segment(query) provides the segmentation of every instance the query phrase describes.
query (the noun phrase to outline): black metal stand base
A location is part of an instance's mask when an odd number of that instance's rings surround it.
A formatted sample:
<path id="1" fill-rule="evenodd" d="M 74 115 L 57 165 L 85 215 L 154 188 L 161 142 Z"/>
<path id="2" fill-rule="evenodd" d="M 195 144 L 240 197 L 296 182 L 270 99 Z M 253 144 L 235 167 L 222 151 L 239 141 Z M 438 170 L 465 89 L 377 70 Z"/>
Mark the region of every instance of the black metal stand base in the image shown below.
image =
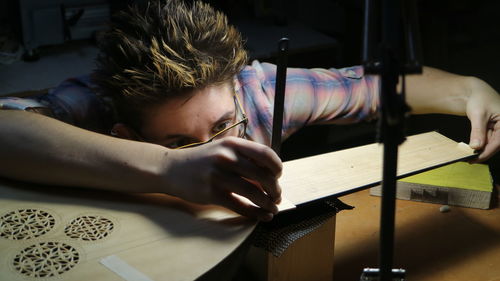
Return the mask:
<path id="1" fill-rule="evenodd" d="M 379 281 L 380 279 L 380 270 L 377 268 L 365 268 L 361 276 L 360 281 Z M 392 281 L 404 281 L 406 272 L 404 269 L 392 269 Z"/>

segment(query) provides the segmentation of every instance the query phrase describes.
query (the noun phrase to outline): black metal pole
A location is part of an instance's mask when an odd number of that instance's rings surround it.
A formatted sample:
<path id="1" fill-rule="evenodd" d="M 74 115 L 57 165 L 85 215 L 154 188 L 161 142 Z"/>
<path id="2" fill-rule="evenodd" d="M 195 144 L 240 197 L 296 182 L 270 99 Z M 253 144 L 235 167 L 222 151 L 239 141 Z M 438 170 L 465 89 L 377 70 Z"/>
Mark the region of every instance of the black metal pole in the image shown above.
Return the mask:
<path id="1" fill-rule="evenodd" d="M 273 116 L 273 124 L 271 144 L 271 148 L 280 156 L 281 144 L 281 136 L 283 119 L 285 94 L 286 82 L 287 57 L 289 38 L 282 38 L 278 44 L 278 56 L 276 77 L 274 105 Z"/>
<path id="2" fill-rule="evenodd" d="M 365 68 L 365 73 L 379 75 L 381 80 L 380 99 L 380 110 L 378 134 L 378 141 L 384 144 L 383 154 L 382 193 L 380 231 L 379 270 L 366 268 L 362 276 L 362 280 L 372 280 L 391 281 L 395 276 L 404 277 L 404 270 L 393 270 L 394 239 L 395 225 L 395 200 L 396 190 L 398 146 L 405 140 L 404 131 L 404 123 L 406 115 L 409 109 L 405 102 L 404 85 L 400 94 L 396 91 L 400 74 L 404 83 L 404 74 L 421 73 L 419 38 L 415 1 L 407 0 L 408 3 L 403 11 L 402 1 L 398 0 L 365 0 L 365 25 L 363 57 L 363 64 Z M 374 45 L 374 34 L 377 27 L 380 23 L 380 45 Z M 375 276 L 380 277 L 376 279 L 369 279 Z"/>
<path id="3" fill-rule="evenodd" d="M 390 133 L 391 129 L 390 128 L 388 133 L 386 136 L 388 140 L 384 141 L 383 158 L 383 177 L 382 192 L 383 192 L 381 205 L 380 238 L 380 280 L 384 281 L 388 281 L 392 280 L 393 255 L 394 251 L 394 233 L 395 229 L 394 225 L 395 217 L 395 207 L 396 173 L 397 161 L 398 145 L 396 136 Z"/>
<path id="4" fill-rule="evenodd" d="M 372 73 L 376 72 L 375 70 L 374 49 L 378 47 L 374 45 L 376 41 L 375 40 L 375 34 L 377 30 L 377 13 L 375 13 L 377 6 L 374 2 L 376 0 L 365 0 L 364 4 L 365 6 L 364 13 L 363 36 L 362 61 L 366 73 Z"/>
<path id="5" fill-rule="evenodd" d="M 381 140 L 384 144 L 383 155 L 383 172 L 381 212 L 380 245 L 380 280 L 385 281 L 389 281 L 393 278 L 392 273 L 394 246 L 395 202 L 398 146 L 402 141 L 402 131 L 400 110 L 401 110 L 400 98 L 397 94 L 397 85 L 398 79 L 401 69 L 397 51 L 400 43 L 400 17 L 401 9 L 399 4 L 399 0 L 382 0 L 382 15 L 381 19 L 382 37 L 382 66 L 383 64 L 381 93 L 382 117 L 380 121 Z"/>

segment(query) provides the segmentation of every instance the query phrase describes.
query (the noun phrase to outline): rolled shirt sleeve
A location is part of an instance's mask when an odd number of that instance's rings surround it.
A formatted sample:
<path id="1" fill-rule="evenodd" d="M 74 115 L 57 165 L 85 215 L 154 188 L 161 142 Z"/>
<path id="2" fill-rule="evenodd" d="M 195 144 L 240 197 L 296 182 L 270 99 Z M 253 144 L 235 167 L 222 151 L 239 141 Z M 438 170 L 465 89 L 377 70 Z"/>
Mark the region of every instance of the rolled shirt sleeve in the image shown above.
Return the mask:
<path id="1" fill-rule="evenodd" d="M 311 69 L 287 68 L 283 129 L 282 134 L 285 139 L 304 126 L 315 124 L 347 124 L 372 119 L 376 116 L 379 106 L 379 79 L 374 76 L 365 76 L 361 66 L 339 69 Z M 269 145 L 271 140 L 273 107 L 274 103 L 276 65 L 254 61 L 251 66 L 246 67 L 238 76 L 236 82 L 236 90 L 242 100 L 249 119 L 247 138 Z"/>
<path id="2" fill-rule="evenodd" d="M 379 83 L 377 77 L 371 76 L 364 76 L 362 67 L 356 66 L 342 69 L 314 69 L 288 68 L 287 72 L 283 129 L 283 140 L 304 126 L 315 124 L 346 124 L 374 118 L 378 110 L 378 103 Z M 96 93 L 88 75 L 75 78 L 70 78 L 45 94 L 28 98 L 0 98 L 0 109 L 13 109 L 33 111 L 51 116 L 64 122 L 86 129 L 107 134 L 116 119 L 111 100 Z M 271 139 L 275 86 L 276 65 L 255 61 L 250 65 L 245 67 L 235 78 L 235 91 L 239 96 L 248 117 L 247 138 L 270 146 Z"/>
<path id="3" fill-rule="evenodd" d="M 68 79 L 46 93 L 25 98 L 9 97 L 4 97 L 0 98 L 0 109 L 24 110 L 43 114 L 75 126 L 93 131 L 104 133 L 108 133 L 110 128 L 114 121 L 114 112 L 110 102 L 96 93 L 95 86 L 91 83 L 89 75 Z"/>

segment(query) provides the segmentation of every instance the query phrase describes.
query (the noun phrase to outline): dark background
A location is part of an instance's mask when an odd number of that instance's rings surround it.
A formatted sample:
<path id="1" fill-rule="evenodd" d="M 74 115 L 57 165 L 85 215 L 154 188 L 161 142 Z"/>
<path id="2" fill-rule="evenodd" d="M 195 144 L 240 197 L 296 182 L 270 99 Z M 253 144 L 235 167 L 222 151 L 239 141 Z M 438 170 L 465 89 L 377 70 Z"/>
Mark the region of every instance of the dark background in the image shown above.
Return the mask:
<path id="1" fill-rule="evenodd" d="M 423 64 L 458 74 L 479 77 L 487 82 L 498 91 L 500 90 L 500 71 L 498 67 L 500 62 L 500 23 L 498 19 L 500 15 L 500 1 L 444 0 L 440 1 L 430 0 L 421 0 L 417 2 L 422 46 Z M 314 67 L 342 67 L 361 64 L 363 9 L 363 0 L 291 0 L 289 1 L 276 1 L 268 7 L 265 17 L 270 18 L 276 25 L 285 25 L 294 21 L 298 21 L 337 40 L 338 45 L 328 50 L 318 50 L 291 55 L 289 61 L 289 66 Z M 354 125 L 305 128 L 286 142 L 283 147 L 283 158 L 291 159 L 327 151 L 373 142 L 376 134 L 376 123 Z M 469 143 L 470 124 L 465 117 L 437 115 L 412 116 L 408 121 L 407 134 L 413 134 L 432 130 L 436 130 L 455 140 Z M 224 11 L 234 20 L 244 17 L 258 19 L 263 17 L 250 12 L 260 1 L 223 1 L 211 0 L 210 3 Z M 499 155 L 488 161 L 495 179 L 500 175 Z M 244 2 L 247 6 L 235 4 Z"/>
<path id="2" fill-rule="evenodd" d="M 446 0 L 419 0 L 418 7 L 424 64 L 459 74 L 476 76 L 486 81 L 498 91 L 500 90 L 500 73 L 499 66 L 500 34 L 500 1 Z M 319 32 L 333 39 L 336 43 L 327 45 L 317 43 L 317 48 L 309 48 L 293 51 L 289 58 L 289 66 L 306 67 L 342 67 L 361 64 L 363 1 L 359 0 L 204 0 L 229 15 L 230 22 L 237 24 L 242 20 L 249 22 L 265 22 L 269 27 L 278 26 L 285 29 L 293 23 L 298 22 L 315 32 Z M 283 147 L 283 159 L 291 159 L 375 141 L 376 123 L 363 123 L 349 126 L 324 126 L 307 128 L 287 141 Z M 408 123 L 408 135 L 431 130 L 436 130 L 457 141 L 468 142 L 470 126 L 466 118 L 451 116 L 428 115 L 411 117 Z M 22 31 L 17 0 L 1 0 L 0 5 L 0 25 L 12 28 L 14 36 L 22 43 Z M 109 0 L 108 4 L 112 12 L 122 9 L 132 3 L 144 3 L 144 0 L 129 1 Z M 495 177 L 499 175 L 499 155 L 488 162 Z M 40 56 L 46 51 L 58 46 L 39 46 Z M 273 56 L 253 58 L 274 62 Z M 291 37 L 291 44 L 301 38 Z M 260 42 L 246 42 L 250 45 Z M 94 0 L 101 3 L 106 0 Z M 72 44 L 69 40 L 63 44 Z"/>

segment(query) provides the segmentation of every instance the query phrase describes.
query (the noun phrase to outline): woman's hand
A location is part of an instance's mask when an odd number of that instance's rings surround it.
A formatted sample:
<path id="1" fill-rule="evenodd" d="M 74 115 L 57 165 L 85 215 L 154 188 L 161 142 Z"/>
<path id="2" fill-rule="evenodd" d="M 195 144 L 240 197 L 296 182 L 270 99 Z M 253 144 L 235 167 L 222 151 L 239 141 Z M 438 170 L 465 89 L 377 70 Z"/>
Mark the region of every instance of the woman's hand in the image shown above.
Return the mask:
<path id="1" fill-rule="evenodd" d="M 282 166 L 280 158 L 267 146 L 239 138 L 229 137 L 202 146 L 180 150 L 170 150 L 167 156 L 167 163 L 164 168 L 163 183 L 166 188 L 165 192 L 189 201 L 204 204 L 217 204 L 232 210 L 242 215 L 265 221 L 271 220 L 278 211 L 276 204 L 281 201 L 281 190 L 278 183 L 278 179 L 281 174 Z M 247 198 L 251 203 L 241 198 Z"/>
<path id="2" fill-rule="evenodd" d="M 412 109 L 412 114 L 427 114 L 431 113 L 459 115 L 468 117 L 471 123 L 470 144 L 471 148 L 480 151 L 479 157 L 473 161 L 478 162 L 485 161 L 500 150 L 500 96 L 494 89 L 485 82 L 480 79 L 474 77 L 458 75 L 429 67 L 424 67 L 422 75 L 412 75 L 407 77 L 407 88 L 406 94 L 407 100 Z"/>
<path id="3" fill-rule="evenodd" d="M 500 150 L 500 95 L 490 86 L 485 82 L 479 79 L 471 78 L 470 85 L 470 94 L 466 104 L 466 113 L 471 123 L 470 147 L 481 152 L 478 157 L 474 162 L 480 162 L 488 159 Z"/>

